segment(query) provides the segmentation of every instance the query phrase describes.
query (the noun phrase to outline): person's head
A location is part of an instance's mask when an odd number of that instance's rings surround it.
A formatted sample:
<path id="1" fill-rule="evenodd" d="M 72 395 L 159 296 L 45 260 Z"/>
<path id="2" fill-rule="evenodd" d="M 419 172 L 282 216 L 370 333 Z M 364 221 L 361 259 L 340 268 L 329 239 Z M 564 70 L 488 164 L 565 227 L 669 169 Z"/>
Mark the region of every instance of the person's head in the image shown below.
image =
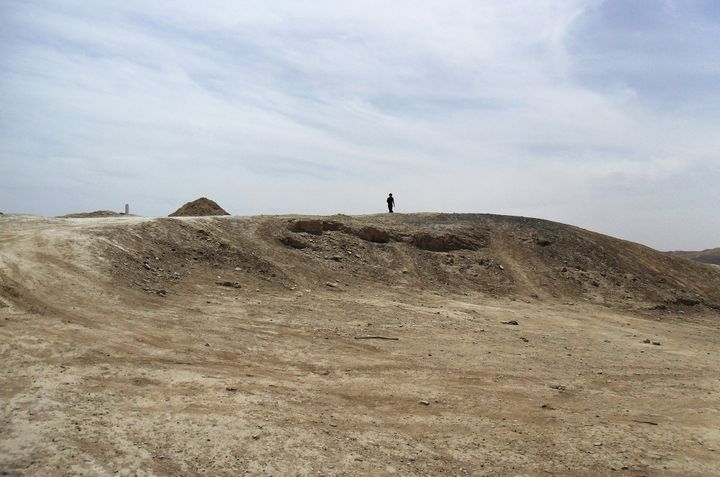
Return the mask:
<path id="1" fill-rule="evenodd" d="M 392 197 L 392 193 L 389 193 L 389 197 Z"/>

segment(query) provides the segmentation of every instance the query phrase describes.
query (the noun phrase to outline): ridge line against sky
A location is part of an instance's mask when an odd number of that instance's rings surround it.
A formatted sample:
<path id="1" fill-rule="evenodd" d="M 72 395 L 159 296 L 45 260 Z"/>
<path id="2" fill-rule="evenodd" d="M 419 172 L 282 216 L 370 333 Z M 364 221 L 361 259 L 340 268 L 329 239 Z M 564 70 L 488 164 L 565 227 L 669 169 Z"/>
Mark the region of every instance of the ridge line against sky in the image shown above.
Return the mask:
<path id="1" fill-rule="evenodd" d="M 399 1 L 280 1 L 252 2 L 5 0 L 0 7 L 0 211 L 53 215 L 99 209 L 119 210 L 126 201 L 140 215 L 166 215 L 186 201 L 205 195 L 235 214 L 309 213 L 314 214 L 382 212 L 387 192 L 395 193 L 399 212 L 430 211 L 494 213 L 540 217 L 576 225 L 664 249 L 705 249 L 720 246 L 720 11 L 720 2 L 707 0 Z"/>

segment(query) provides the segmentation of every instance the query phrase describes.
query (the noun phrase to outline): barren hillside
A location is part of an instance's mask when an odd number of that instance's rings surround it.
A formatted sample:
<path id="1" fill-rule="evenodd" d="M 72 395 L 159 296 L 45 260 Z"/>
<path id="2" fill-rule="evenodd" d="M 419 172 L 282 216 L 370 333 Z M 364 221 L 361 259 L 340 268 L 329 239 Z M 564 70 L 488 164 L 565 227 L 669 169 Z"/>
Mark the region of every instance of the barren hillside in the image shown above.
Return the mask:
<path id="1" fill-rule="evenodd" d="M 720 360 L 720 269 L 574 227 L 536 219 L 487 215 L 395 214 L 374 216 L 162 218 L 121 217 L 72 219 L 4 216 L 0 220 L 0 355 L 4 363 L 1 381 L 0 470 L 9 475 L 634 475 L 706 476 L 720 473 Z"/>

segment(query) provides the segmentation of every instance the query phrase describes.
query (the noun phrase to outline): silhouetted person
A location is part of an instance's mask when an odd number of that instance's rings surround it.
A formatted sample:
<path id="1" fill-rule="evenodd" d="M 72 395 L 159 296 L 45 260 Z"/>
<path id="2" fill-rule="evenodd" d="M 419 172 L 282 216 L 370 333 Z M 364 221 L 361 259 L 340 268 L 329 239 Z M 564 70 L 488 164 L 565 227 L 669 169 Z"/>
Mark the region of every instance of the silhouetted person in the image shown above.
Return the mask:
<path id="1" fill-rule="evenodd" d="M 393 213 L 393 209 L 395 205 L 395 202 L 391 192 L 386 200 L 387 204 L 389 213 Z"/>

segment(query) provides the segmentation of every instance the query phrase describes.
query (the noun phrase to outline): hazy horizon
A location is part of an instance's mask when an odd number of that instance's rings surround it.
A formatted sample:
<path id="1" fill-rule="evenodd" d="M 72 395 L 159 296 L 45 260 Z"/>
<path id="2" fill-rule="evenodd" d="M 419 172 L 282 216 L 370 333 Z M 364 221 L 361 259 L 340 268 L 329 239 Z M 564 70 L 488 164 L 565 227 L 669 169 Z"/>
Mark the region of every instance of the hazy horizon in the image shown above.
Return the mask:
<path id="1" fill-rule="evenodd" d="M 0 212 L 51 215 L 106 209 L 119 211 L 129 202 L 133 214 L 162 217 L 202 195 L 213 199 L 233 215 L 382 213 L 388 191 L 396 196 L 398 212 L 470 212 L 529 216 L 563 222 L 665 250 L 701 250 L 720 246 L 720 127 L 720 3 L 708 0 L 625 0 L 346 2 L 176 2 L 36 0 L 2 2 L 0 14 Z"/>

